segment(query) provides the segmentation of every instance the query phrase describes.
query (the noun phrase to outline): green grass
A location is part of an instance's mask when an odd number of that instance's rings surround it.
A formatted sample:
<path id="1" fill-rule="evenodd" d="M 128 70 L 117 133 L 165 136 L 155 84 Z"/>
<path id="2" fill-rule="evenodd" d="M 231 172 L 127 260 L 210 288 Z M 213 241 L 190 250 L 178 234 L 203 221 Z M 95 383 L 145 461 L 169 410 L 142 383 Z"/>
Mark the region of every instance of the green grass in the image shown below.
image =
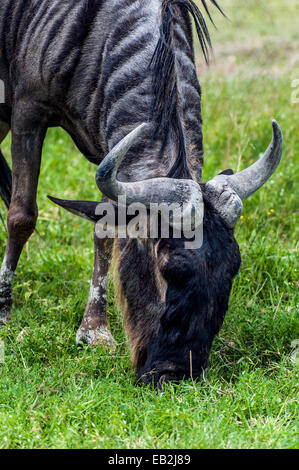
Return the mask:
<path id="1" fill-rule="evenodd" d="M 297 307 L 298 299 L 296 205 L 299 133 L 297 128 L 299 105 L 291 104 L 291 82 L 298 68 L 294 16 L 297 1 L 271 0 L 267 2 L 221 0 L 233 23 L 217 20 L 218 31 L 213 33 L 216 63 L 207 70 L 199 56 L 202 82 L 205 147 L 205 181 L 224 168 L 243 168 L 255 160 L 268 144 L 271 137 L 270 117 L 275 117 L 284 131 L 285 147 L 282 163 L 269 183 L 245 203 L 243 216 L 236 229 L 243 260 L 241 271 L 235 281 L 224 326 L 214 343 L 209 368 L 200 383 L 184 382 L 174 389 L 170 384 L 163 395 L 149 388 L 136 388 L 120 317 L 116 311 L 111 284 L 108 309 L 112 330 L 119 344 L 115 358 L 100 349 L 78 349 L 75 344 L 75 335 L 87 302 L 89 281 L 92 271 L 92 226 L 53 206 L 46 198 L 47 193 L 60 197 L 97 199 L 99 195 L 94 180 L 95 168 L 86 162 L 63 131 L 55 129 L 48 132 L 43 158 L 38 195 L 40 215 L 37 229 L 23 253 L 16 276 L 12 323 L 0 332 L 0 338 L 5 344 L 5 361 L 0 367 L 0 446 L 4 448 L 83 448 L 298 448 L 298 365 L 292 359 L 292 341 L 299 338 Z M 5 247 L 6 234 L 3 227 L 0 234 L 2 255 Z M 3 149 L 9 157 L 9 138 Z"/>

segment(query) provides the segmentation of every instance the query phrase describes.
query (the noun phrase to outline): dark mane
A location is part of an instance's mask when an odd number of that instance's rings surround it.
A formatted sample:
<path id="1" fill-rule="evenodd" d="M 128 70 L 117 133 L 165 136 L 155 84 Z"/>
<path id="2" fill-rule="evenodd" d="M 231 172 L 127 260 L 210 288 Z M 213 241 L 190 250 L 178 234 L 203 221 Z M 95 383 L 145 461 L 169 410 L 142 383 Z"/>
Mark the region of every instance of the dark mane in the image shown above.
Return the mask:
<path id="1" fill-rule="evenodd" d="M 180 8 L 182 15 L 192 16 L 194 20 L 198 37 L 206 62 L 209 63 L 209 52 L 212 47 L 209 32 L 204 18 L 198 7 L 193 0 L 163 0 L 162 11 L 162 23 L 160 29 L 160 38 L 152 58 L 151 65 L 153 72 L 153 80 L 154 98 L 152 106 L 152 120 L 156 123 L 154 137 L 161 137 L 162 141 L 161 154 L 167 144 L 170 132 L 173 131 L 179 144 L 178 154 L 175 162 L 168 174 L 169 177 L 179 177 L 191 178 L 186 155 L 186 148 L 183 130 L 178 108 L 178 99 L 175 68 L 175 58 L 173 46 L 173 23 L 178 20 L 173 10 L 173 6 L 177 6 Z M 201 0 L 204 8 L 210 20 L 214 24 L 208 8 L 206 0 Z M 219 11 L 225 16 L 221 9 L 215 0 L 210 0 Z M 192 49 L 192 37 L 191 35 L 190 44 Z"/>

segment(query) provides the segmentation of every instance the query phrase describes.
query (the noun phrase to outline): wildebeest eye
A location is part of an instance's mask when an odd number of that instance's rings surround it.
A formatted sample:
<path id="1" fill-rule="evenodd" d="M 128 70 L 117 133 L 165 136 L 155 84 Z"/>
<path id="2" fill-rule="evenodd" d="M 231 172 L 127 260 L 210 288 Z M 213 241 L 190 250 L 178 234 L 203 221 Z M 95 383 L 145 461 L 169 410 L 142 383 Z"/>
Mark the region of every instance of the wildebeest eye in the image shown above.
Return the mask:
<path id="1" fill-rule="evenodd" d="M 225 170 L 224 170 L 220 173 L 218 174 L 223 175 L 233 175 L 234 173 L 235 172 L 231 169 L 227 169 Z"/>

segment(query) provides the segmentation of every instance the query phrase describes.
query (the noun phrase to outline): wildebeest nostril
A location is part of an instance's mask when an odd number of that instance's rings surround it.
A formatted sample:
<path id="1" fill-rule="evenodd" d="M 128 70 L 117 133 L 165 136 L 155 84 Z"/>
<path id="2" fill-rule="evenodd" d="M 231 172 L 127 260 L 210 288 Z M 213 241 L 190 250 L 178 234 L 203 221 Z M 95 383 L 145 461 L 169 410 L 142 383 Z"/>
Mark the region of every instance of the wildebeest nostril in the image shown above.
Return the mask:
<path id="1" fill-rule="evenodd" d="M 170 371 L 171 372 L 163 372 L 160 376 L 156 384 L 157 388 L 162 391 L 164 390 L 164 388 L 165 384 L 170 383 L 168 382 L 177 383 L 179 380 L 175 373 Z"/>

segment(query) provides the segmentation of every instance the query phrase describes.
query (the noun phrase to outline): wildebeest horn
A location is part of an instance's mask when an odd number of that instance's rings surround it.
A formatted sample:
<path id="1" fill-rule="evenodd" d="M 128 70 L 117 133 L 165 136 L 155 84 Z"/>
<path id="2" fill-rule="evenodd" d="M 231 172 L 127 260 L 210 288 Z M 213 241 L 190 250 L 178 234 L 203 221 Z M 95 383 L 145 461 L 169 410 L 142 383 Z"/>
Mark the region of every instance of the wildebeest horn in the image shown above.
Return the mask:
<path id="1" fill-rule="evenodd" d="M 225 183 L 234 190 L 241 200 L 244 200 L 254 193 L 265 184 L 265 183 L 272 175 L 276 169 L 281 159 L 283 147 L 283 137 L 282 132 L 278 124 L 275 120 L 272 120 L 273 134 L 272 141 L 265 153 L 261 158 L 248 168 L 234 175 L 217 175 L 212 181 L 219 183 Z"/>
<path id="2" fill-rule="evenodd" d="M 111 150 L 99 166 L 96 175 L 96 182 L 101 192 L 111 199 L 116 201 L 119 195 L 123 195 L 125 189 L 122 183 L 119 182 L 116 177 L 119 166 L 125 155 L 138 139 L 143 132 L 147 125 L 144 123 L 140 125 L 127 135 L 114 147 Z"/>
<path id="3" fill-rule="evenodd" d="M 169 204 L 176 203 L 181 206 L 185 205 L 185 211 L 189 208 L 193 211 L 202 211 L 202 194 L 200 186 L 194 180 L 175 179 L 162 177 L 133 182 L 120 182 L 117 178 L 117 171 L 121 162 L 128 151 L 137 140 L 147 126 L 145 123 L 139 126 L 122 139 L 108 154 L 98 168 L 96 175 L 96 182 L 101 192 L 111 199 L 117 201 L 119 196 L 126 196 L 126 201 L 127 205 L 137 202 L 144 204 L 145 208 L 150 208 L 150 204 L 158 204 L 165 203 Z"/>

